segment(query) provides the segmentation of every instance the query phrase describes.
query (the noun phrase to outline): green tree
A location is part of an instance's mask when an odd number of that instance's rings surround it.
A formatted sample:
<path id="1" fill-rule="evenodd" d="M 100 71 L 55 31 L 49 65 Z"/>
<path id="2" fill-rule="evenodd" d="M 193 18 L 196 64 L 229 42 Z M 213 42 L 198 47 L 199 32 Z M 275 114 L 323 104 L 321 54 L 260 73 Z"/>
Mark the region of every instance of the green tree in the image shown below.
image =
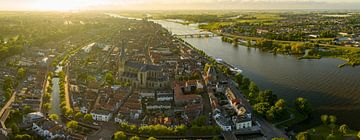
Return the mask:
<path id="1" fill-rule="evenodd" d="M 25 69 L 23 68 L 19 68 L 17 74 L 19 79 L 21 79 L 25 77 L 26 73 Z"/>
<path id="2" fill-rule="evenodd" d="M 141 139 L 137 136 L 134 136 L 129 139 L 131 140 L 139 140 Z"/>
<path id="3" fill-rule="evenodd" d="M 251 81 L 249 85 L 249 91 L 255 93 L 257 93 L 259 90 L 256 84 L 252 81 Z"/>
<path id="4" fill-rule="evenodd" d="M 183 125 L 177 125 L 174 130 L 176 134 L 181 135 L 183 135 L 185 133 L 186 129 L 187 129 L 185 125 L 181 124 Z"/>
<path id="5" fill-rule="evenodd" d="M 204 126 L 206 125 L 207 120 L 207 116 L 201 115 L 203 116 L 200 116 L 195 119 L 191 122 L 191 125 Z"/>
<path id="6" fill-rule="evenodd" d="M 333 134 L 329 134 L 326 138 L 326 140 L 335 140 L 336 138 L 337 137 Z"/>
<path id="7" fill-rule="evenodd" d="M 273 138 L 270 140 L 287 140 L 284 138 Z"/>
<path id="8" fill-rule="evenodd" d="M 45 103 L 44 105 L 43 103 L 42 109 L 44 112 L 48 112 L 51 108 L 51 104 L 49 103 Z"/>
<path id="9" fill-rule="evenodd" d="M 270 109 L 271 105 L 267 102 L 260 102 L 262 103 L 258 103 L 253 106 L 254 111 L 259 114 L 265 116 L 268 110 Z"/>
<path id="10" fill-rule="evenodd" d="M 112 72 L 107 72 L 105 75 L 105 80 L 108 85 L 113 85 L 114 83 L 114 78 Z"/>
<path id="11" fill-rule="evenodd" d="M 122 131 L 118 131 L 114 133 L 114 140 L 127 140 L 125 133 Z"/>
<path id="12" fill-rule="evenodd" d="M 77 112 L 74 117 L 77 121 L 78 120 L 84 117 L 84 114 L 80 112 Z"/>
<path id="13" fill-rule="evenodd" d="M 28 134 L 16 134 L 15 138 L 13 139 L 18 140 L 32 140 L 32 137 Z"/>
<path id="14" fill-rule="evenodd" d="M 235 81 L 240 85 L 241 85 L 243 77 L 244 76 L 240 73 L 237 73 L 235 76 Z"/>
<path id="15" fill-rule="evenodd" d="M 87 122 L 92 123 L 93 121 L 93 116 L 90 114 L 85 114 L 84 117 L 84 121 Z"/>
<path id="16" fill-rule="evenodd" d="M 261 91 L 258 95 L 258 97 L 256 99 L 258 103 L 264 102 L 268 102 L 270 105 L 274 105 L 275 101 L 277 100 L 277 96 L 274 94 L 273 94 L 271 90 L 264 90 L 266 91 Z"/>
<path id="17" fill-rule="evenodd" d="M 45 94 L 44 92 L 43 99 L 46 103 L 47 102 L 50 100 L 51 96 L 51 94 L 47 92 Z"/>
<path id="18" fill-rule="evenodd" d="M 248 78 L 244 77 L 243 78 L 241 84 L 241 88 L 244 89 L 248 89 L 250 82 L 250 80 Z"/>
<path id="19" fill-rule="evenodd" d="M 309 114 L 311 111 L 312 110 L 310 104 L 307 100 L 307 99 L 300 97 L 296 99 L 295 102 L 295 108 L 300 112 L 307 114 Z"/>
<path id="20" fill-rule="evenodd" d="M 23 106 L 23 110 L 25 114 L 27 114 L 33 111 L 31 108 L 32 107 L 28 105 L 24 105 L 26 106 Z"/>
<path id="21" fill-rule="evenodd" d="M 158 140 L 154 137 L 150 137 L 146 140 Z"/>
<path id="22" fill-rule="evenodd" d="M 329 116 L 325 114 L 320 116 L 321 120 L 322 121 L 324 125 L 328 125 L 327 124 L 329 120 Z"/>
<path id="23" fill-rule="evenodd" d="M 14 89 L 15 84 L 13 78 L 9 76 L 6 76 L 4 79 L 2 87 L 4 91 L 5 91 L 10 89 L 12 92 L 13 87 Z"/>
<path id="24" fill-rule="evenodd" d="M 309 138 L 309 134 L 306 132 L 302 132 L 296 135 L 296 140 L 308 140 Z"/>
<path id="25" fill-rule="evenodd" d="M 349 127 L 345 124 L 341 125 L 339 128 L 339 132 L 340 132 L 344 135 L 346 135 L 348 133 Z"/>
<path id="26" fill-rule="evenodd" d="M 59 116 L 56 114 L 50 114 L 49 117 L 49 119 L 55 121 L 59 120 Z"/>
<path id="27" fill-rule="evenodd" d="M 221 139 L 217 136 L 216 136 L 211 139 L 213 140 L 219 140 Z"/>
<path id="28" fill-rule="evenodd" d="M 206 63 L 204 67 L 204 73 L 207 73 L 209 68 L 211 67 L 211 65 L 207 63 Z"/>
<path id="29" fill-rule="evenodd" d="M 334 134 L 334 130 L 336 126 L 336 120 L 337 120 L 336 116 L 332 115 L 330 115 L 329 118 L 330 126 L 332 130 L 331 134 Z"/>
<path id="30" fill-rule="evenodd" d="M 69 108 L 67 108 L 65 114 L 67 116 L 72 116 L 74 112 L 73 109 Z"/>
<path id="31" fill-rule="evenodd" d="M 73 131 L 78 128 L 78 122 L 73 120 L 70 121 L 66 123 L 66 127 Z"/>

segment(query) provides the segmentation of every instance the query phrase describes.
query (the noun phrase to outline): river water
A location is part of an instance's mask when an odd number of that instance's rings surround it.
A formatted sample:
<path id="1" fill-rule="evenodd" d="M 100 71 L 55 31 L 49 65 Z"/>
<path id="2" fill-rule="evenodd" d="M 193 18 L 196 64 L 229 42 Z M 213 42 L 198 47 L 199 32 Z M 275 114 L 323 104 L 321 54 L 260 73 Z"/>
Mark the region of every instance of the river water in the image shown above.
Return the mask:
<path id="1" fill-rule="evenodd" d="M 61 104 L 60 97 L 60 93 L 59 82 L 59 78 L 53 78 L 52 81 L 53 85 L 52 90 L 53 88 L 53 91 L 51 95 L 51 100 L 50 104 L 51 104 L 50 114 L 56 114 L 60 116 L 61 115 L 60 102 Z"/>
<path id="2" fill-rule="evenodd" d="M 221 37 L 212 37 L 208 38 L 184 38 L 185 41 L 198 48 L 204 51 L 209 55 L 215 58 L 220 58 L 229 63 L 240 68 L 245 76 L 253 80 L 262 89 L 270 89 L 281 98 L 285 98 L 290 106 L 297 97 L 305 97 L 310 101 L 314 109 L 311 119 L 295 128 L 299 130 L 308 128 L 312 126 L 320 124 L 319 114 L 332 114 L 337 116 L 339 125 L 343 123 L 347 124 L 352 128 L 359 130 L 360 126 L 360 67 L 351 67 L 337 68 L 338 65 L 345 62 L 335 58 L 325 58 L 317 60 L 297 60 L 295 57 L 286 55 L 275 55 L 271 53 L 263 52 L 258 49 L 241 46 L 235 47 L 231 44 L 221 41 Z M 194 26 L 188 26 L 177 23 L 157 20 L 155 22 L 160 24 L 174 34 L 186 34 L 203 32 Z"/>

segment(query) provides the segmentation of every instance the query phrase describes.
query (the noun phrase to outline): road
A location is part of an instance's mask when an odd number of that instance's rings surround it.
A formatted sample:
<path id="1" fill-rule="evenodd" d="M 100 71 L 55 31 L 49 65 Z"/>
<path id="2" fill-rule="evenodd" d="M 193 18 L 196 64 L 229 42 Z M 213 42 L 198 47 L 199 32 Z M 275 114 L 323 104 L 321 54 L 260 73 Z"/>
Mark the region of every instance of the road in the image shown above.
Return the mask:
<path id="1" fill-rule="evenodd" d="M 1 128 L 7 129 L 6 128 L 5 124 L 4 124 L 9 114 L 10 109 L 9 111 L 11 104 L 15 101 L 16 93 L 17 92 L 14 92 L 11 97 L 7 102 L 2 108 L 0 111 L 1 120 L 0 118 Z"/>

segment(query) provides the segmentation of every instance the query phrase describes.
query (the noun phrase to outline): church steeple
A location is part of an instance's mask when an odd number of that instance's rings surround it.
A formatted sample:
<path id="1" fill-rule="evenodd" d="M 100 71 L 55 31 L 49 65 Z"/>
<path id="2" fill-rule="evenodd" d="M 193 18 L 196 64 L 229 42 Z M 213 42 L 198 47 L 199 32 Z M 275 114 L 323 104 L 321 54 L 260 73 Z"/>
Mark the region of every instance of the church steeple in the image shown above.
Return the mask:
<path id="1" fill-rule="evenodd" d="M 120 51 L 118 61 L 118 68 L 119 74 L 122 74 L 124 71 L 126 60 L 126 54 L 125 50 L 126 44 L 124 40 L 120 42 L 122 43 L 121 44 Z"/>

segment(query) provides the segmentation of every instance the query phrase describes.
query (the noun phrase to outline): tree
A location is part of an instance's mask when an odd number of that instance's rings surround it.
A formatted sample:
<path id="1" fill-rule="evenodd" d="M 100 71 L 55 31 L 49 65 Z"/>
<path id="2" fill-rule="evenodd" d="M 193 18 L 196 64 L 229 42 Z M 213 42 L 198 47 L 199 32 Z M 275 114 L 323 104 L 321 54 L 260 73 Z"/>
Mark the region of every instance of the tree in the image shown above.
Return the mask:
<path id="1" fill-rule="evenodd" d="M 125 133 L 122 131 L 118 131 L 114 133 L 114 140 L 126 140 L 127 139 Z"/>
<path id="2" fill-rule="evenodd" d="M 77 121 L 78 120 L 84 117 L 84 114 L 80 112 L 77 112 L 74 117 Z"/>
<path id="3" fill-rule="evenodd" d="M 84 117 L 84 121 L 87 122 L 92 123 L 93 121 L 93 116 L 90 114 L 85 114 Z"/>
<path id="4" fill-rule="evenodd" d="M 19 79 L 21 79 L 25 77 L 26 72 L 24 68 L 19 68 L 17 74 Z"/>
<path id="5" fill-rule="evenodd" d="M 284 138 L 273 138 L 270 140 L 287 140 Z"/>
<path id="6" fill-rule="evenodd" d="M 114 84 L 114 80 L 112 72 L 107 72 L 105 75 L 105 80 L 108 85 L 113 85 Z"/>
<path id="7" fill-rule="evenodd" d="M 251 81 L 249 85 L 249 91 L 255 93 L 257 93 L 259 90 L 256 84 L 252 81 Z"/>
<path id="8" fill-rule="evenodd" d="M 327 124 L 329 120 L 329 116 L 325 114 L 320 116 L 321 120 L 322 121 L 324 125 L 328 125 Z"/>
<path id="9" fill-rule="evenodd" d="M 357 135 L 357 136 L 360 140 L 360 130 Z"/>
<path id="10" fill-rule="evenodd" d="M 177 125 L 174 130 L 176 134 L 181 135 L 183 135 L 184 134 L 186 130 L 186 126 L 182 124 L 183 125 Z"/>
<path id="11" fill-rule="evenodd" d="M 330 115 L 329 118 L 330 126 L 332 130 L 331 134 L 334 134 L 334 130 L 336 126 L 336 120 L 337 120 L 336 116 L 332 115 Z"/>
<path id="12" fill-rule="evenodd" d="M 265 116 L 268 110 L 270 109 L 271 105 L 267 102 L 260 102 L 262 103 L 258 103 L 253 106 L 255 112 L 261 115 Z"/>
<path id="13" fill-rule="evenodd" d="M 309 138 L 309 136 L 307 132 L 302 132 L 296 135 L 296 140 L 308 140 Z"/>
<path id="14" fill-rule="evenodd" d="M 74 112 L 73 109 L 69 108 L 67 108 L 65 114 L 67 116 L 72 116 Z"/>
<path id="15" fill-rule="evenodd" d="M 335 140 L 336 138 L 334 134 L 329 134 L 326 138 L 326 140 Z"/>
<path id="16" fill-rule="evenodd" d="M 146 140 L 158 140 L 154 137 L 150 137 Z"/>
<path id="17" fill-rule="evenodd" d="M 248 78 L 244 77 L 243 78 L 241 84 L 241 88 L 243 89 L 247 89 L 250 83 L 250 80 Z"/>
<path id="18" fill-rule="evenodd" d="M 335 124 L 337 120 L 336 116 L 332 115 L 329 116 L 329 121 L 331 124 Z"/>
<path id="19" fill-rule="evenodd" d="M 18 134 L 15 136 L 15 140 L 32 140 L 32 137 L 28 134 Z"/>
<path id="20" fill-rule="evenodd" d="M 348 133 L 349 127 L 345 124 L 341 125 L 339 128 L 339 132 L 340 132 L 344 135 L 346 135 Z"/>
<path id="21" fill-rule="evenodd" d="M 129 139 L 131 140 L 139 140 L 141 139 L 137 136 L 134 136 Z"/>
<path id="22" fill-rule="evenodd" d="M 237 73 L 235 76 L 235 81 L 240 85 L 241 85 L 243 77 L 244 76 L 240 73 Z"/>
<path id="23" fill-rule="evenodd" d="M 295 102 L 295 108 L 300 112 L 305 114 L 309 114 L 311 111 L 311 107 L 308 101 L 307 100 L 307 99 L 300 97 L 296 99 Z"/>
<path id="24" fill-rule="evenodd" d="M 43 104 L 42 108 L 44 112 L 48 112 L 51 108 L 51 104 L 50 103 L 47 103 Z"/>
<path id="25" fill-rule="evenodd" d="M 31 108 L 32 107 L 28 105 L 24 105 L 23 108 L 24 113 L 27 114 L 33 111 Z"/>
<path id="26" fill-rule="evenodd" d="M 277 100 L 277 96 L 274 94 L 273 94 L 271 90 L 264 90 L 266 91 L 261 91 L 258 95 L 257 99 L 256 99 L 258 103 L 264 102 L 268 102 L 270 105 L 274 105 L 275 101 Z"/>
<path id="27" fill-rule="evenodd" d="M 59 116 L 56 114 L 50 114 L 49 117 L 49 119 L 55 121 L 59 120 Z"/>
<path id="28" fill-rule="evenodd" d="M 50 93 L 46 92 L 45 94 L 44 92 L 43 99 L 43 100 L 47 102 L 48 101 L 49 101 L 51 97 Z"/>
<path id="29" fill-rule="evenodd" d="M 70 121 L 66 123 L 66 127 L 70 129 L 70 130 L 74 130 L 78 128 L 78 122 L 73 120 L 71 121 Z"/>
<path id="30" fill-rule="evenodd" d="M 206 63 L 204 67 L 204 73 L 207 73 L 209 68 L 211 67 L 211 65 L 207 63 Z"/>
<path id="31" fill-rule="evenodd" d="M 286 103 L 284 99 L 279 99 L 277 102 L 276 100 L 275 107 L 277 110 L 277 112 L 281 113 L 284 109 L 286 107 Z"/>
<path id="32" fill-rule="evenodd" d="M 203 116 L 200 116 L 195 119 L 191 122 L 191 125 L 202 126 L 206 125 L 207 120 L 207 116 L 201 115 Z"/>

